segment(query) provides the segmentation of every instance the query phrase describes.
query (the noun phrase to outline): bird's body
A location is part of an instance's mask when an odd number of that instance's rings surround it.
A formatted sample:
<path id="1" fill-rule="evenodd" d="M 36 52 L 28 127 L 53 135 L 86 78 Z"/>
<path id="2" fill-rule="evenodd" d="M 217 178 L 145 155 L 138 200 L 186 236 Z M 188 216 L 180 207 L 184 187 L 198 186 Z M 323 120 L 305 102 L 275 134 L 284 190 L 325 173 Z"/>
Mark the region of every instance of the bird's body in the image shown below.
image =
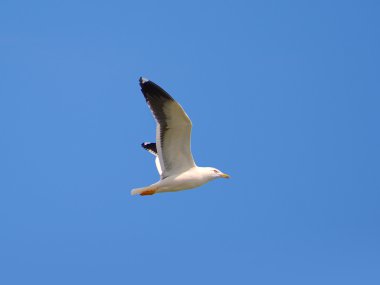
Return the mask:
<path id="1" fill-rule="evenodd" d="M 170 176 L 153 184 L 148 187 L 134 189 L 131 194 L 134 195 L 138 194 L 143 195 L 145 194 L 146 195 L 163 192 L 173 192 L 182 190 L 186 189 L 190 189 L 198 187 L 216 178 L 208 175 L 210 170 L 205 167 L 198 167 L 196 166 L 188 170 L 179 174 Z M 155 193 L 151 193 L 152 190 Z"/>
<path id="2" fill-rule="evenodd" d="M 133 189 L 130 195 L 151 195 L 157 193 L 178 191 L 198 187 L 216 178 L 229 178 L 229 176 L 214 168 L 208 167 L 200 167 L 196 166 L 191 153 L 190 146 L 190 141 L 192 124 L 189 118 L 182 108 L 169 94 L 156 84 L 144 78 L 140 78 L 140 84 L 142 92 L 152 112 L 157 124 L 156 133 L 156 137 L 157 143 L 143 143 L 142 146 L 151 153 L 156 156 L 156 166 L 161 178 L 158 182 L 146 187 Z"/>

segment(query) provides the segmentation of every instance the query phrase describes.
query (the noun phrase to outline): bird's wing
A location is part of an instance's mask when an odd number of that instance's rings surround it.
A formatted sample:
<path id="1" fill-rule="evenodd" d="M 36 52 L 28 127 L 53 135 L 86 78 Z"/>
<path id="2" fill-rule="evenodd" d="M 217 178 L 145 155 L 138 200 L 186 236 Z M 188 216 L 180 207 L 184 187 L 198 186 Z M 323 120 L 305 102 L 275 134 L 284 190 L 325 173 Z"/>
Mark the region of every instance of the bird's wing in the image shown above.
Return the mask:
<path id="1" fill-rule="evenodd" d="M 156 143 L 143 142 L 141 146 L 149 152 L 153 154 L 155 157 L 155 161 L 156 167 L 160 176 L 162 176 L 162 171 L 160 163 L 157 152 Z"/>
<path id="2" fill-rule="evenodd" d="M 153 82 L 143 78 L 140 78 L 140 82 L 141 90 L 152 112 L 157 124 L 156 131 L 156 143 L 158 156 L 162 172 L 161 178 L 163 179 L 173 174 L 181 173 L 195 166 L 195 165 L 190 148 L 191 130 L 192 126 L 190 119 L 179 104 L 165 91 Z"/>

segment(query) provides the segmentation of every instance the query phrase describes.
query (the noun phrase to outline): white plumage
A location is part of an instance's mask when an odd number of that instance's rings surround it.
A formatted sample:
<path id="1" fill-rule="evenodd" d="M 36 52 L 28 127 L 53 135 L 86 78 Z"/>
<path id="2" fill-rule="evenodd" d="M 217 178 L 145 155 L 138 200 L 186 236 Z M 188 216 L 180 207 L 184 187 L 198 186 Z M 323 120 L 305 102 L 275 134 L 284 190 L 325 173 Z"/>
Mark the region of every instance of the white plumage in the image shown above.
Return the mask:
<path id="1" fill-rule="evenodd" d="M 169 94 L 156 84 L 144 78 L 140 78 L 140 82 L 141 90 L 151 111 L 157 123 L 156 132 L 156 143 L 143 143 L 142 146 L 156 156 L 156 166 L 161 178 L 158 182 L 146 187 L 133 189 L 130 195 L 150 195 L 163 192 L 170 192 L 194 188 L 202 185 L 211 180 L 218 178 L 229 178 L 229 176 L 214 168 L 210 167 L 198 167 L 194 162 L 190 147 L 192 123 L 183 109 Z"/>

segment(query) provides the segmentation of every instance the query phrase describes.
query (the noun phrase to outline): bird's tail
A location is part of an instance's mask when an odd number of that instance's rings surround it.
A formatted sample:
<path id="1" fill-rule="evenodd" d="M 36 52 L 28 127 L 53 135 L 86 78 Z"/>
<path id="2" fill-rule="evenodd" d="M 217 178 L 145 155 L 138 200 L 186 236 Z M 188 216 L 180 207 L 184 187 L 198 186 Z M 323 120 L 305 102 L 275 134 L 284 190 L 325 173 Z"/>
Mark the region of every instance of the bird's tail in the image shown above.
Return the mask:
<path id="1" fill-rule="evenodd" d="M 131 195 L 152 195 L 156 193 L 157 188 L 151 185 L 151 186 L 141 188 L 137 188 L 133 189 L 132 188 Z"/>

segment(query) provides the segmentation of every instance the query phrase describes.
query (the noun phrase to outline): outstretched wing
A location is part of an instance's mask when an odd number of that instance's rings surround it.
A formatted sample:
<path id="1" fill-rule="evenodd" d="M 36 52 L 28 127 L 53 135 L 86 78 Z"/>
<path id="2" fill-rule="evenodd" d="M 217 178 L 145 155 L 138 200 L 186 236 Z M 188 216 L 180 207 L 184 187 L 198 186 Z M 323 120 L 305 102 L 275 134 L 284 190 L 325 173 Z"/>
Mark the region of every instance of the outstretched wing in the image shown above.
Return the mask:
<path id="1" fill-rule="evenodd" d="M 171 175 L 183 172 L 195 166 L 190 147 L 191 131 L 192 125 L 189 118 L 182 108 L 169 94 L 156 84 L 144 78 L 140 78 L 140 82 L 141 90 L 148 104 L 157 123 L 156 132 L 156 144 L 158 156 L 162 170 L 161 178 L 163 179 Z"/>
<path id="2" fill-rule="evenodd" d="M 162 176 L 162 171 L 158 156 L 157 152 L 156 143 L 153 143 L 145 142 L 140 145 L 144 148 L 144 149 L 151 153 L 155 156 L 155 161 L 156 167 L 160 176 Z"/>

